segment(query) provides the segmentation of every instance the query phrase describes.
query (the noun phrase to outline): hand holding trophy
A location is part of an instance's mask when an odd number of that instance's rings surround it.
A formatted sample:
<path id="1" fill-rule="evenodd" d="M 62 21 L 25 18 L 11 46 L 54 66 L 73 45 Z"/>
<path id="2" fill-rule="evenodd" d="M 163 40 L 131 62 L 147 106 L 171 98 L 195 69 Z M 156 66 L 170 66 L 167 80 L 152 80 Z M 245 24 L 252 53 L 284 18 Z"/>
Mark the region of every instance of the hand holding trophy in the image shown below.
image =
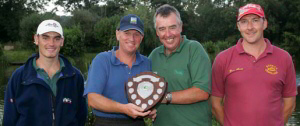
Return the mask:
<path id="1" fill-rule="evenodd" d="M 157 75 L 152 72 L 143 72 L 139 74 L 131 78 L 130 77 L 128 81 L 125 85 L 125 91 L 126 91 L 129 102 L 130 102 L 142 108 L 146 111 L 150 109 L 156 105 L 157 103 L 161 101 L 165 94 L 167 90 L 167 82 L 161 77 Z"/>

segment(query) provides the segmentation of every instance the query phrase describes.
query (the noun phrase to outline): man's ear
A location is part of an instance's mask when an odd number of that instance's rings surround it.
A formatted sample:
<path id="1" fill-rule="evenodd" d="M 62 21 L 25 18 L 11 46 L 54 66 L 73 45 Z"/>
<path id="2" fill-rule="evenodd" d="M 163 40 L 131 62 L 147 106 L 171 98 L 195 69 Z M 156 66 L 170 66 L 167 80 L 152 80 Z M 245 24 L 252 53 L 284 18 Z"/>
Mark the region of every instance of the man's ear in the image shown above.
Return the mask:
<path id="1" fill-rule="evenodd" d="M 61 42 L 62 40 L 62 42 L 60 46 L 63 47 L 64 43 L 64 38 L 62 38 Z"/>
<path id="2" fill-rule="evenodd" d="M 263 25 L 264 31 L 266 29 L 268 24 L 267 19 L 264 19 L 264 25 L 263 23 L 264 27 Z"/>
<path id="3" fill-rule="evenodd" d="M 36 33 L 34 36 L 34 44 L 37 45 L 38 45 L 38 35 Z"/>
<path id="4" fill-rule="evenodd" d="M 116 38 L 118 42 L 120 38 L 120 31 L 118 30 L 116 30 Z"/>
<path id="5" fill-rule="evenodd" d="M 239 31 L 240 31 L 240 27 L 237 21 L 236 25 Z"/>

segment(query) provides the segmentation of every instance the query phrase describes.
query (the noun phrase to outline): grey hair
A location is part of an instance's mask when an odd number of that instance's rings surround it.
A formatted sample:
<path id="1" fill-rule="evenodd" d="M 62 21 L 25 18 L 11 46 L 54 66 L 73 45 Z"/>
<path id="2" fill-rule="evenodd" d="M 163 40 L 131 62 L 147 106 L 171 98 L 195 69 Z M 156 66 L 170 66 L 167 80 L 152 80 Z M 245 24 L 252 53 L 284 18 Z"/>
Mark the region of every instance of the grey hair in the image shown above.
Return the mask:
<path id="1" fill-rule="evenodd" d="M 154 26 L 155 30 L 156 28 L 156 17 L 159 15 L 163 17 L 168 17 L 171 13 L 175 13 L 176 15 L 177 22 L 178 22 L 181 26 L 182 22 L 179 11 L 173 6 L 172 6 L 168 4 L 165 4 L 156 9 L 156 11 L 153 18 Z"/>

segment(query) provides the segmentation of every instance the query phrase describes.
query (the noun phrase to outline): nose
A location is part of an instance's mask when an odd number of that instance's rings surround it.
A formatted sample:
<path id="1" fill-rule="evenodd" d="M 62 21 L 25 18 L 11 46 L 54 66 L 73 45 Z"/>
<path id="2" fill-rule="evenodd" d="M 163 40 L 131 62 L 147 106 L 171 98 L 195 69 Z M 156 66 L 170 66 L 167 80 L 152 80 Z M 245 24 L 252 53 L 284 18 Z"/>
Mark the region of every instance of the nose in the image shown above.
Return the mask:
<path id="1" fill-rule="evenodd" d="M 167 29 L 166 32 L 165 36 L 166 34 L 166 37 L 170 37 L 171 35 L 171 30 Z"/>
<path id="2" fill-rule="evenodd" d="M 130 41 L 134 41 L 134 34 L 130 34 L 129 39 Z"/>
<path id="3" fill-rule="evenodd" d="M 48 45 L 52 45 L 50 46 L 54 45 L 55 41 L 55 38 L 51 38 L 48 42 Z"/>
<path id="4" fill-rule="evenodd" d="M 252 29 L 253 28 L 253 24 L 252 21 L 248 21 L 247 28 L 248 29 Z"/>

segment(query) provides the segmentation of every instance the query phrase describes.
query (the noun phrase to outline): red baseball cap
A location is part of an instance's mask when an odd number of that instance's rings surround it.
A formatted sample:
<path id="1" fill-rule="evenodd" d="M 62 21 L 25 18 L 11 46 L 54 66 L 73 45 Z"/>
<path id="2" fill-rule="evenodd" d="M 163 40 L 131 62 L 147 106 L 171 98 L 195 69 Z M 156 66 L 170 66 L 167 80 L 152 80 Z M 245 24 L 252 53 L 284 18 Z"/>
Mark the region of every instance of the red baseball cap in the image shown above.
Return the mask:
<path id="1" fill-rule="evenodd" d="M 244 16 L 250 14 L 255 14 L 261 17 L 265 17 L 264 11 L 263 10 L 260 5 L 256 4 L 247 4 L 247 5 L 240 7 L 239 10 L 237 18 L 237 22 L 238 21 Z"/>

